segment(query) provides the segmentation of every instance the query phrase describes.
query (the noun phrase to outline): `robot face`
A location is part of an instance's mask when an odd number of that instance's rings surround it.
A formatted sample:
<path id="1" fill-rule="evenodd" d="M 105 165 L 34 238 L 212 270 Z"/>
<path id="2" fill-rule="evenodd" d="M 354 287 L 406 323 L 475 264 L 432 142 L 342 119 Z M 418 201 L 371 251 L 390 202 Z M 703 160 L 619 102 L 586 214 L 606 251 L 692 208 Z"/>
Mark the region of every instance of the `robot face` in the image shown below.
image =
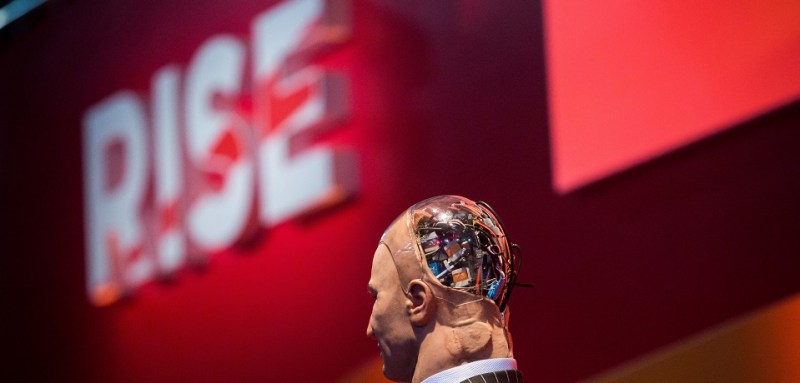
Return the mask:
<path id="1" fill-rule="evenodd" d="M 504 308 L 516 275 L 517 255 L 511 250 L 517 246 L 510 244 L 498 219 L 490 207 L 481 201 L 477 203 L 463 197 L 455 196 L 438 196 L 418 203 L 410 209 L 410 226 L 415 234 L 422 261 L 443 286 L 487 298 L 495 302 L 502 312 Z"/>

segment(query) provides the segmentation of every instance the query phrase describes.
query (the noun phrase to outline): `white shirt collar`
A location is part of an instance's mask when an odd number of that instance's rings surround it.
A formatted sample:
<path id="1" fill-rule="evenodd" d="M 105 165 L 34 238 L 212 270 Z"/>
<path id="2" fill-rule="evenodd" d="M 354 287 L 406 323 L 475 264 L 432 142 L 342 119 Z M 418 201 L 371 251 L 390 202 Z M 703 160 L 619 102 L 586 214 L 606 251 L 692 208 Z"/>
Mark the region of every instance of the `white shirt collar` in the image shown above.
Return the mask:
<path id="1" fill-rule="evenodd" d="M 437 373 L 423 380 L 422 383 L 447 383 L 460 382 L 474 376 L 486 373 L 517 369 L 517 364 L 514 358 L 496 358 L 494 359 L 488 359 L 480 360 L 457 366 Z"/>

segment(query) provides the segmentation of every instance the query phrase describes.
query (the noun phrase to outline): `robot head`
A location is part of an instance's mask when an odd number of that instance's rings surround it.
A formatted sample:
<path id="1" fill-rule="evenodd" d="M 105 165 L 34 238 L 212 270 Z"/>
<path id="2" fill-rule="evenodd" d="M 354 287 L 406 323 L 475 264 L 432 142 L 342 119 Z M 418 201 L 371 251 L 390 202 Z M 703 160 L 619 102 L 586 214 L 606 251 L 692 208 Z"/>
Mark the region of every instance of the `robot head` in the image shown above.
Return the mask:
<path id="1" fill-rule="evenodd" d="M 516 277 L 519 248 L 514 244 L 510 243 L 498 218 L 492 209 L 483 202 L 475 202 L 463 197 L 447 195 L 430 198 L 414 205 L 387 230 L 382 241 L 389 247 L 404 286 L 412 279 L 421 278 L 452 292 L 461 292 L 454 295 L 466 298 L 458 300 L 465 302 L 471 300 L 489 298 L 503 313 Z"/>

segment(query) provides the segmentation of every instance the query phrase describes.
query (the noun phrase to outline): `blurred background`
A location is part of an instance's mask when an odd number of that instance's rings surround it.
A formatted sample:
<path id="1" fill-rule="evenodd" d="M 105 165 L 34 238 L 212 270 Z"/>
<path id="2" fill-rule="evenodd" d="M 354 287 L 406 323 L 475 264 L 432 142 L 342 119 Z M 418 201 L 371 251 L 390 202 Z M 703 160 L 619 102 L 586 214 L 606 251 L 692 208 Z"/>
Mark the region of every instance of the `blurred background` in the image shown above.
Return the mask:
<path id="1" fill-rule="evenodd" d="M 228 1 L 0 1 L 0 201 L 4 249 L 0 256 L 2 381 L 160 382 L 279 381 L 382 382 L 378 352 L 365 333 L 372 302 L 366 290 L 373 252 L 385 227 L 410 204 L 437 194 L 456 194 L 491 204 L 522 251 L 521 281 L 535 286 L 516 289 L 510 302 L 516 359 L 529 381 L 799 381 L 800 348 L 800 102 L 800 4 L 792 1 L 518 1 L 511 2 L 350 0 Z"/>

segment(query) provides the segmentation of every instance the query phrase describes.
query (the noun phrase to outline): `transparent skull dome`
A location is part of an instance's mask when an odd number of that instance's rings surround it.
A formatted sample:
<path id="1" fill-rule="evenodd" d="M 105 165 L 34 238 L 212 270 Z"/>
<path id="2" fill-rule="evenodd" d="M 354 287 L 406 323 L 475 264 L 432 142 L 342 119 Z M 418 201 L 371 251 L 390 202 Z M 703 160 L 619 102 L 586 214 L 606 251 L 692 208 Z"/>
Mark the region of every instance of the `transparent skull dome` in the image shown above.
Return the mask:
<path id="1" fill-rule="evenodd" d="M 488 205 L 458 196 L 438 196 L 419 202 L 409 209 L 408 224 L 415 237 L 420 260 L 428 269 L 438 282 L 446 287 L 490 299 L 503 310 L 509 291 L 509 285 L 513 283 L 515 260 L 505 233 L 498 219 Z"/>

